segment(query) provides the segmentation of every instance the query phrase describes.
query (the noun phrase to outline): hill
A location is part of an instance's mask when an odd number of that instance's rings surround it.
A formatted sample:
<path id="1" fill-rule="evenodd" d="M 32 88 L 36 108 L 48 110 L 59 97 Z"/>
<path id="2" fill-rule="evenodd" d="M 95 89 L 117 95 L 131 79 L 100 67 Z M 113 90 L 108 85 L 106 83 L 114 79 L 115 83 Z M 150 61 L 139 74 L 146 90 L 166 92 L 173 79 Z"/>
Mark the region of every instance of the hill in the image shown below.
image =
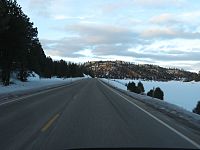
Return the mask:
<path id="1" fill-rule="evenodd" d="M 136 64 L 128 62 L 120 61 L 90 61 L 92 62 L 88 62 L 84 63 L 84 66 L 87 73 L 94 77 L 107 78 L 125 79 L 124 78 L 136 79 L 155 80 L 160 81 L 179 80 L 186 81 L 190 81 L 194 80 L 199 81 L 200 77 L 200 75 L 199 74 L 183 70 L 184 69 L 170 68 L 164 68 L 156 65 L 144 64 Z"/>

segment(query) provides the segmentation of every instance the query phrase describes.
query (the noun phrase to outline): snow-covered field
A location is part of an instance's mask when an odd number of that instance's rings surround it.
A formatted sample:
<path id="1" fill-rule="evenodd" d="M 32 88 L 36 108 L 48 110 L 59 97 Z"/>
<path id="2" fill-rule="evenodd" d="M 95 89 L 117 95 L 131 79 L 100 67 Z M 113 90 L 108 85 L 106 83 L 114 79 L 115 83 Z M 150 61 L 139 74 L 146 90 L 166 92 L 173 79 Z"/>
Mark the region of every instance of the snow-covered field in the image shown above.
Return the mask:
<path id="1" fill-rule="evenodd" d="M 160 87 L 164 92 L 164 101 L 166 101 L 168 102 L 179 106 L 190 111 L 192 111 L 194 107 L 196 107 L 197 102 L 200 101 L 200 82 L 190 82 L 172 81 L 167 82 L 149 81 L 142 81 L 141 79 L 141 81 L 143 84 L 145 89 L 145 93 L 146 93 L 151 89 L 153 89 L 153 87 Z M 125 84 L 130 82 L 133 81 L 137 84 L 140 80 L 124 80 L 117 79 L 113 80 L 106 81 L 113 85 L 121 89 L 126 90 L 127 90 L 127 86 L 126 88 Z"/>
<path id="2" fill-rule="evenodd" d="M 32 76 L 28 77 L 28 81 L 26 82 L 22 82 L 18 80 L 14 77 L 15 78 L 11 78 L 11 82 L 13 82 L 13 84 L 11 84 L 8 86 L 2 86 L 4 85 L 0 84 L 0 94 L 10 93 L 14 92 L 30 90 L 34 90 L 40 88 L 46 88 L 54 86 L 59 85 L 70 83 L 84 78 L 89 78 L 89 76 L 82 77 L 72 78 L 58 78 L 54 77 L 50 79 L 44 78 L 39 78 L 39 76 L 37 74 L 33 73 Z"/>

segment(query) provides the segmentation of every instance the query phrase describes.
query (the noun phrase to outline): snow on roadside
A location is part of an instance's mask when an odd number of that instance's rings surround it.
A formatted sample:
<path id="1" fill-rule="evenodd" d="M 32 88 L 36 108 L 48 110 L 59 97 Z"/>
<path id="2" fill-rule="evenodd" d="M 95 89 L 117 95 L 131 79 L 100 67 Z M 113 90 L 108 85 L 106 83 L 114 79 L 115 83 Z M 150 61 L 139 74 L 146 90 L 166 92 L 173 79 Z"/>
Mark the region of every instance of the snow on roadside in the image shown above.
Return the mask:
<path id="1" fill-rule="evenodd" d="M 86 77 L 69 78 L 59 78 L 55 77 L 51 78 L 40 78 L 37 74 L 33 73 L 32 75 L 28 77 L 28 81 L 26 82 L 22 82 L 16 79 L 17 78 L 12 78 L 11 81 L 13 84 L 8 85 L 10 86 L 2 86 L 4 85 L 0 84 L 0 94 L 4 94 L 16 92 L 29 90 L 33 90 L 41 88 L 50 88 L 50 87 L 59 85 L 66 84 L 79 80 L 83 79 L 84 78 L 88 78 L 85 76 Z"/>
<path id="2" fill-rule="evenodd" d="M 194 114 L 196 113 L 191 113 L 191 112 L 183 108 L 165 101 L 157 100 L 159 99 L 149 97 L 149 96 L 137 94 L 129 91 L 125 88 L 126 86 L 122 83 L 117 80 L 110 80 L 102 78 L 101 81 L 102 81 L 107 84 L 111 86 L 125 94 L 130 96 L 131 97 L 147 104 L 159 110 L 163 111 L 167 113 L 169 113 L 177 117 L 182 118 L 199 127 L 200 123 L 200 115 Z"/>
<path id="3" fill-rule="evenodd" d="M 132 81 L 133 81 L 137 84 L 140 81 L 143 83 L 145 90 L 146 94 L 150 89 L 153 89 L 153 87 L 160 87 L 164 92 L 164 101 L 166 101 L 168 102 L 179 106 L 190 111 L 192 111 L 200 99 L 200 82 L 189 82 L 173 81 L 165 82 L 151 81 L 132 80 L 113 79 L 109 80 L 110 83 L 111 84 L 118 87 L 119 88 L 125 90 L 127 90 L 127 87 L 124 85 L 126 84 Z"/>
<path id="4" fill-rule="evenodd" d="M 89 75 L 83 74 L 85 78 L 93 78 Z"/>

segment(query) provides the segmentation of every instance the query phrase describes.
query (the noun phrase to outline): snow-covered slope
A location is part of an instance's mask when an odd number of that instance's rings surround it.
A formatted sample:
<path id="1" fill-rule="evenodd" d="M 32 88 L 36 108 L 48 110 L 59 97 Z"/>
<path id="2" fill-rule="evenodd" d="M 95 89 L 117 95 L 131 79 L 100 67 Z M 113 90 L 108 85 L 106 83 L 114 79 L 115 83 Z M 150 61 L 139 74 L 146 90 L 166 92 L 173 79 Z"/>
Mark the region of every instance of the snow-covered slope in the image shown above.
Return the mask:
<path id="1" fill-rule="evenodd" d="M 146 94 L 150 89 L 153 89 L 153 87 L 160 87 L 164 92 L 164 101 L 166 101 L 168 102 L 179 106 L 190 111 L 192 111 L 195 106 L 200 99 L 200 82 L 189 82 L 173 81 L 165 82 L 151 81 L 132 80 L 123 80 L 117 79 L 113 80 L 114 79 L 110 80 L 109 81 L 110 84 L 124 90 L 127 90 L 127 87 L 124 85 L 132 81 L 133 81 L 137 84 L 140 81 L 143 83 L 145 90 Z M 105 78 L 104 80 L 105 80 L 108 82 Z"/>

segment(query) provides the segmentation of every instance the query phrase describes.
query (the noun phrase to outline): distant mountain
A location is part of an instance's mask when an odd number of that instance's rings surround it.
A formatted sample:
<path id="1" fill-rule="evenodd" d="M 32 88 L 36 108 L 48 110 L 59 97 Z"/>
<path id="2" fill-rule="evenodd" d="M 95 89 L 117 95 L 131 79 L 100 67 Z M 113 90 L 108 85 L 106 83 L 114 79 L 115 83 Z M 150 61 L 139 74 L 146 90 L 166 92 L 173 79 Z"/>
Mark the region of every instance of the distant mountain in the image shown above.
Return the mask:
<path id="1" fill-rule="evenodd" d="M 191 81 L 193 80 L 200 81 L 200 74 L 195 73 L 183 70 L 184 69 L 170 68 L 164 68 L 156 65 L 144 64 L 138 64 L 130 63 L 122 61 L 90 61 L 92 62 L 88 62 L 84 63 L 84 67 L 86 72 L 90 75 L 94 77 L 110 78 L 125 79 L 123 78 L 140 79 L 150 80 L 165 81 L 174 80 Z"/>

